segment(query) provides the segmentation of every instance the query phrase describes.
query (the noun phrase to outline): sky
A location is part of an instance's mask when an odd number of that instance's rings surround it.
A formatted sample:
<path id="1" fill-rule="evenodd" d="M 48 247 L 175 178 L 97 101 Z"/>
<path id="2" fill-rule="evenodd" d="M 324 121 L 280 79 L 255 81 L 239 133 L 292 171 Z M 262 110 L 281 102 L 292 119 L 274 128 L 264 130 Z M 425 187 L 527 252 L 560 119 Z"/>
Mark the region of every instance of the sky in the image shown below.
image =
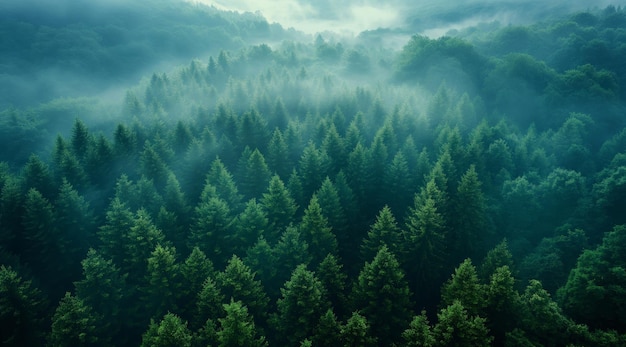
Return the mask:
<path id="1" fill-rule="evenodd" d="M 276 22 L 287 28 L 291 27 L 310 34 L 327 31 L 345 34 L 354 35 L 366 30 L 374 30 L 380 28 L 406 29 L 419 32 L 430 36 L 440 36 L 450 29 L 460 29 L 482 22 L 490 22 L 496 20 L 504 24 L 523 24 L 546 15 L 585 10 L 596 7 L 603 8 L 610 4 L 619 5 L 626 5 L 626 0 L 554 0 L 547 2 L 543 0 L 391 0 L 384 1 L 366 0 L 188 0 L 203 3 L 222 9 L 244 12 L 259 12 L 270 22 Z"/>

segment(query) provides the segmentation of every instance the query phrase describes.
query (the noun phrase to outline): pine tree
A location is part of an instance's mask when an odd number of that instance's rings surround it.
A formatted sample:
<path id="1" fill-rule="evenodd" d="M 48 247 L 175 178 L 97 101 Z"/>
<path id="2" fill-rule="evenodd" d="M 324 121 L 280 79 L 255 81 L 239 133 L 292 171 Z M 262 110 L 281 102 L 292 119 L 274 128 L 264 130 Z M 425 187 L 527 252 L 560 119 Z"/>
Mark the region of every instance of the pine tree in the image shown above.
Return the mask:
<path id="1" fill-rule="evenodd" d="M 72 153 L 78 158 L 83 159 L 88 152 L 89 148 L 92 144 L 93 140 L 92 136 L 84 122 L 77 118 L 74 123 L 71 133 L 71 138 L 70 142 Z"/>
<path id="2" fill-rule="evenodd" d="M 51 333 L 49 339 L 49 346 L 93 346 L 106 345 L 103 341 L 99 341 L 97 334 L 96 318 L 93 314 L 91 307 L 87 305 L 79 298 L 73 296 L 68 292 L 61 300 L 52 318 Z"/>
<path id="3" fill-rule="evenodd" d="M 403 212 L 410 203 L 413 190 L 408 164 L 402 152 L 397 152 L 393 158 L 390 165 L 386 166 L 384 177 L 384 188 L 386 199 L 383 201 L 388 204 L 391 210 L 398 215 Z"/>
<path id="4" fill-rule="evenodd" d="M 380 344 L 387 345 L 398 342 L 400 335 L 409 323 L 411 318 L 410 303 L 410 294 L 408 285 L 396 257 L 383 245 L 371 262 L 367 262 L 359 274 L 357 282 L 354 284 L 352 297 L 356 308 L 366 317 L 372 328 L 372 335 L 377 337 Z"/>
<path id="5" fill-rule="evenodd" d="M 21 174 L 22 182 L 22 191 L 25 192 L 33 188 L 40 192 L 45 198 L 50 199 L 54 198 L 56 192 L 53 180 L 48 165 L 43 162 L 37 155 L 33 154 L 28 159 L 28 160 L 25 164 Z"/>
<path id="6" fill-rule="evenodd" d="M 216 158 L 212 163 L 208 174 L 207 175 L 205 185 L 211 184 L 216 190 L 217 196 L 226 201 L 233 210 L 239 210 L 242 201 L 242 197 L 239 193 L 238 188 L 231 174 L 223 163 L 220 158 Z"/>
<path id="7" fill-rule="evenodd" d="M 325 347 L 333 347 L 341 345 L 341 323 L 337 319 L 332 309 L 328 309 L 324 315 L 322 315 L 318 323 L 313 337 L 311 342 L 316 346 Z"/>
<path id="8" fill-rule="evenodd" d="M 518 292 L 514 288 L 515 280 L 507 266 L 502 266 L 495 271 L 487 285 L 486 294 L 486 317 L 488 320 L 488 325 L 494 337 L 497 344 L 503 341 L 506 332 L 510 331 L 517 325 L 520 300 Z"/>
<path id="9" fill-rule="evenodd" d="M 247 346 L 254 347 L 262 347 L 268 345 L 264 337 L 259 335 L 252 317 L 248 313 L 247 307 L 243 305 L 241 301 L 234 301 L 232 298 L 230 303 L 223 306 L 227 315 L 223 318 L 219 318 L 220 328 L 217 332 L 218 346 L 223 347 Z"/>
<path id="10" fill-rule="evenodd" d="M 184 263 L 181 264 L 180 271 L 182 281 L 181 286 L 180 299 L 178 305 L 181 309 L 181 317 L 190 319 L 193 315 L 198 295 L 202 289 L 205 280 L 209 277 L 213 278 L 215 275 L 215 270 L 211 261 L 198 247 L 194 247 Z"/>
<path id="11" fill-rule="evenodd" d="M 316 195 L 313 195 L 309 205 L 305 211 L 301 222 L 299 226 L 299 229 L 304 239 L 309 245 L 313 264 L 319 264 L 327 254 L 337 255 L 337 242 L 332 230 L 328 225 L 327 219 L 323 216 L 322 211 L 318 202 Z"/>
<path id="12" fill-rule="evenodd" d="M 479 282 L 476 270 L 469 257 L 456 268 L 454 273 L 442 288 L 441 301 L 441 305 L 445 307 L 452 305 L 455 301 L 459 301 L 464 307 L 470 315 L 476 315 L 481 314 L 485 305 L 486 288 Z"/>
<path id="13" fill-rule="evenodd" d="M 187 326 L 187 322 L 183 322 L 177 315 L 171 313 L 167 313 L 158 324 L 153 319 L 150 323 L 148 330 L 143 334 L 141 347 L 166 347 L 170 346 L 191 347 L 192 345 L 192 335 Z"/>
<path id="14" fill-rule="evenodd" d="M 269 233 L 265 236 L 269 243 L 275 243 L 278 239 L 280 235 L 290 223 L 294 221 L 294 216 L 297 209 L 297 206 L 289 191 L 285 186 L 279 176 L 274 175 L 270 181 L 267 192 L 263 194 L 261 201 L 261 205 L 265 212 L 266 212 L 269 224 L 268 229 Z"/>
<path id="15" fill-rule="evenodd" d="M 409 326 L 409 328 L 402 333 L 402 337 L 404 341 L 404 346 L 409 347 L 432 347 L 436 345 L 436 341 L 425 311 L 422 311 L 420 315 L 414 317 Z"/>
<path id="16" fill-rule="evenodd" d="M 480 245 L 487 233 L 487 208 L 484 195 L 481 190 L 481 184 L 479 180 L 474 166 L 472 165 L 462 177 L 457 189 L 457 193 L 452 202 L 452 207 L 454 218 L 450 219 L 450 232 L 452 247 L 452 253 L 455 259 L 469 256 L 471 257 L 477 255 L 479 250 Z"/>
<path id="17" fill-rule="evenodd" d="M 329 253 L 319 265 L 316 272 L 318 277 L 324 286 L 327 292 L 327 296 L 332 306 L 341 317 L 345 313 L 347 313 L 347 299 L 345 294 L 347 275 L 344 273 L 342 264 L 340 264 L 337 258 Z"/>
<path id="18" fill-rule="evenodd" d="M 147 273 L 146 262 L 158 245 L 164 245 L 165 240 L 162 231 L 156 228 L 146 210 L 140 209 L 136 214 L 132 225 L 129 230 L 124 232 L 123 242 L 124 256 L 121 267 L 122 271 L 129 274 L 129 281 L 136 283 L 140 283 L 145 277 Z"/>
<path id="19" fill-rule="evenodd" d="M 256 274 L 258 278 L 265 287 L 267 294 L 272 298 L 276 297 L 277 293 L 269 289 L 275 288 L 270 284 L 273 282 L 276 275 L 278 265 L 274 251 L 262 235 L 257 241 L 254 246 L 250 247 L 246 252 L 246 256 L 244 259 L 244 263 L 248 265 Z"/>
<path id="20" fill-rule="evenodd" d="M 476 316 L 469 316 L 463 305 L 456 300 L 453 304 L 441 310 L 437 315 L 438 321 L 433 330 L 436 342 L 435 346 L 456 346 L 461 347 L 478 346 L 490 346 L 494 339 L 489 334 L 489 330 L 486 326 L 486 319 Z"/>
<path id="21" fill-rule="evenodd" d="M 101 226 L 98 235 L 101 246 L 101 251 L 104 257 L 112 260 L 116 264 L 121 265 L 125 256 L 124 247 L 127 234 L 134 223 L 134 217 L 127 205 L 118 198 L 114 198 L 106 212 L 106 217 L 105 224 Z"/>
<path id="22" fill-rule="evenodd" d="M 391 210 L 388 206 L 385 206 L 379 213 L 374 224 L 371 226 L 369 231 L 361 246 L 361 256 L 364 261 L 372 259 L 383 245 L 396 254 L 400 254 L 401 239 L 402 239 L 401 231 Z"/>
<path id="23" fill-rule="evenodd" d="M 505 239 L 497 245 L 491 250 L 487 254 L 483 260 L 480 267 L 478 272 L 480 279 L 484 281 L 488 281 L 493 273 L 494 274 L 496 269 L 506 265 L 514 274 L 513 267 L 513 260 L 512 255 L 508 248 L 508 244 L 506 239 Z"/>
<path id="24" fill-rule="evenodd" d="M 326 133 L 322 143 L 321 149 L 328 156 L 329 162 L 328 175 L 335 175 L 346 165 L 348 153 L 347 153 L 344 142 L 337 130 L 335 125 L 331 124 Z"/>
<path id="25" fill-rule="evenodd" d="M 245 265 L 241 259 L 235 255 L 233 255 L 224 271 L 217 275 L 216 280 L 221 292 L 227 299 L 232 299 L 243 302 L 249 309 L 256 322 L 258 327 L 263 327 L 266 320 L 266 316 L 268 308 L 269 300 L 260 281 L 255 279 L 255 275 L 247 265 Z"/>
<path id="26" fill-rule="evenodd" d="M 76 290 L 76 297 L 83 301 L 87 305 L 93 309 L 94 314 L 99 316 L 97 327 L 100 336 L 116 337 L 120 330 L 124 314 L 126 301 L 125 296 L 129 290 L 126 286 L 126 274 L 121 274 L 119 268 L 115 266 L 112 261 L 104 258 L 94 250 L 90 249 L 87 254 L 87 257 L 81 262 L 83 269 L 83 278 L 74 283 Z"/>
<path id="27" fill-rule="evenodd" d="M 197 295 L 196 306 L 196 311 L 193 322 L 197 323 L 192 326 L 196 327 L 211 321 L 215 321 L 218 317 L 222 317 L 224 313 L 223 305 L 225 301 L 225 298 L 215 281 L 209 276 L 204 281 L 201 289 Z"/>
<path id="28" fill-rule="evenodd" d="M 268 224 L 269 224 L 267 216 L 261 205 L 256 203 L 256 199 L 253 198 L 247 202 L 244 210 L 237 218 L 234 222 L 234 234 L 228 240 L 235 253 L 241 256 L 245 253 L 245 250 L 249 248 L 262 236 L 266 235 L 268 232 Z"/>
<path id="29" fill-rule="evenodd" d="M 293 166 L 293 164 L 290 159 L 289 149 L 281 131 L 277 127 L 274 132 L 269 142 L 268 147 L 267 162 L 270 169 L 283 179 L 287 179 Z"/>
<path id="30" fill-rule="evenodd" d="M 321 208 L 323 216 L 327 218 L 330 227 L 338 240 L 341 236 L 344 240 L 347 236 L 345 234 L 348 228 L 348 224 L 346 214 L 341 202 L 338 191 L 332 181 L 327 176 L 320 188 L 315 194 L 317 196 L 319 204 Z"/>
<path id="31" fill-rule="evenodd" d="M 47 306 L 43 296 L 40 290 L 33 286 L 31 281 L 24 280 L 11 268 L 1 264 L 0 269 L 0 327 L 0 340 L 4 346 L 18 347 L 39 345 L 43 345 L 44 327 L 45 323 L 43 319 Z"/>
<path id="32" fill-rule="evenodd" d="M 370 325 L 367 319 L 356 310 L 347 321 L 345 325 L 341 327 L 341 339 L 344 347 L 372 347 L 377 345 L 377 338 L 370 335 Z"/>
<path id="33" fill-rule="evenodd" d="M 299 265 L 293 272 L 290 280 L 286 282 L 281 290 L 282 296 L 277 302 L 277 314 L 274 318 L 274 325 L 277 330 L 282 344 L 286 346 L 297 346 L 304 339 L 313 335 L 317 323 L 321 317 L 329 308 L 329 304 L 326 299 L 325 290 L 322 284 L 316 277 L 313 272 L 306 270 L 305 265 Z"/>
<path id="34" fill-rule="evenodd" d="M 232 253 L 229 246 L 226 242 L 227 238 L 232 234 L 232 226 L 233 218 L 228 205 L 224 200 L 214 197 L 205 202 L 201 202 L 195 209 L 190 232 L 189 247 L 198 247 L 211 259 L 219 266 L 225 263 L 227 259 Z"/>
<path id="35" fill-rule="evenodd" d="M 271 173 L 267 165 L 264 157 L 258 149 L 255 149 L 244 161 L 243 174 L 241 177 L 240 186 L 244 195 L 248 198 L 259 198 L 262 194 L 270 181 Z"/>
<path id="36" fill-rule="evenodd" d="M 318 149 L 314 143 L 310 142 L 305 148 L 299 162 L 299 172 L 302 178 L 303 190 L 305 198 L 309 197 L 320 187 L 323 180 L 328 174 L 328 157 L 325 153 Z"/>
<path id="37" fill-rule="evenodd" d="M 180 295 L 180 279 L 181 281 L 180 267 L 176 260 L 176 250 L 172 247 L 164 247 L 158 244 L 147 259 L 147 273 L 145 279 L 146 286 L 143 291 L 144 308 L 152 316 L 160 317 L 169 311 L 176 311 L 178 299 Z"/>

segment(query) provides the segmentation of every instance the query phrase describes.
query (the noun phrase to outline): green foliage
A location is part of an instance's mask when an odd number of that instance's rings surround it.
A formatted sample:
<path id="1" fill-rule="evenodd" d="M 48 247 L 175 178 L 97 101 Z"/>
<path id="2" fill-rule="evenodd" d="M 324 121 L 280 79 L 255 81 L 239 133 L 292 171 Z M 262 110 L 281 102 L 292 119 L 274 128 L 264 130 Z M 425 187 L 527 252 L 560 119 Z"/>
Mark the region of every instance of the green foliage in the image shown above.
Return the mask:
<path id="1" fill-rule="evenodd" d="M 49 339 L 50 346 L 67 346 L 68 344 L 74 346 L 92 346 L 101 343 L 96 334 L 97 329 L 95 317 L 90 306 L 86 305 L 80 298 L 73 296 L 68 292 L 60 301 L 52 318 L 52 330 Z"/>
<path id="2" fill-rule="evenodd" d="M 433 334 L 436 342 L 434 346 L 488 346 L 493 342 L 493 338 L 489 334 L 489 330 L 486 326 L 486 320 L 478 316 L 470 316 L 460 302 L 456 301 L 442 310 L 437 314 L 438 322 L 433 329 Z"/>
<path id="3" fill-rule="evenodd" d="M 217 333 L 218 341 L 218 346 L 222 347 L 247 346 L 256 347 L 267 346 L 264 336 L 259 336 L 252 318 L 248 313 L 247 308 L 239 301 L 233 301 L 232 298 L 230 304 L 224 304 L 224 308 L 226 315 L 224 318 L 219 318 L 220 328 Z"/>
<path id="4" fill-rule="evenodd" d="M 403 332 L 402 335 L 404 342 L 404 346 L 409 347 L 430 347 L 435 346 L 436 341 L 434 336 L 429 322 L 425 311 L 422 311 L 420 315 L 414 317 L 410 324 L 408 329 Z"/>
<path id="5" fill-rule="evenodd" d="M 282 296 L 277 302 L 277 313 L 274 319 L 275 327 L 280 337 L 280 341 L 286 345 L 291 346 L 295 346 L 305 338 L 314 334 L 316 325 L 322 316 L 329 308 L 329 304 L 326 298 L 326 291 L 322 284 L 313 272 L 306 270 L 305 265 L 299 265 L 293 272 L 290 278 L 281 289 Z"/>
<path id="6" fill-rule="evenodd" d="M 140 346 L 145 347 L 158 347 L 173 346 L 190 347 L 192 344 L 192 335 L 187 327 L 187 323 L 182 321 L 179 317 L 171 313 L 167 313 L 158 324 L 153 320 L 152 320 L 148 329 L 143 335 L 142 342 Z"/>
<path id="7" fill-rule="evenodd" d="M 337 241 L 332 229 L 328 224 L 328 221 L 323 214 L 316 195 L 313 195 L 308 207 L 304 210 L 304 215 L 299 226 L 299 230 L 303 238 L 309 244 L 313 264 L 319 264 L 327 254 L 337 255 Z"/>
<path id="8" fill-rule="evenodd" d="M 0 268 L 0 323 L 3 327 L 0 331 L 0 341 L 7 346 L 22 346 L 42 344 L 42 340 L 44 331 L 44 322 L 41 315 L 46 308 L 46 303 L 43 298 L 41 291 L 32 285 L 32 282 L 23 279 L 12 268 L 2 265 Z"/>
<path id="9" fill-rule="evenodd" d="M 355 306 L 366 318 L 371 325 L 372 335 L 377 337 L 381 343 L 386 345 L 397 341 L 404 328 L 408 325 L 411 316 L 410 305 L 410 294 L 408 284 L 396 258 L 386 246 L 382 246 L 371 262 L 367 262 L 359 274 L 357 282 L 354 284 L 352 297 Z"/>

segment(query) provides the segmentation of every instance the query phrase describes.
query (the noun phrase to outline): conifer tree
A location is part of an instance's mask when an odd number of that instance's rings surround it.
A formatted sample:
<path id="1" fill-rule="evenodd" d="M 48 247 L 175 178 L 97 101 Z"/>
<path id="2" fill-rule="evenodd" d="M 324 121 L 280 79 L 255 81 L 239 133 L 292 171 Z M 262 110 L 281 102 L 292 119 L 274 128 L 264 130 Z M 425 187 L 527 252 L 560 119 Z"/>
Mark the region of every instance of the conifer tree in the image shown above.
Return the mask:
<path id="1" fill-rule="evenodd" d="M 409 326 L 409 328 L 402 333 L 402 337 L 404 341 L 404 346 L 409 347 L 432 347 L 436 345 L 436 341 L 425 311 L 422 311 L 420 315 L 414 317 Z"/>
<path id="2" fill-rule="evenodd" d="M 218 197 L 226 201 L 233 210 L 239 210 L 242 201 L 242 197 L 239 193 L 238 188 L 233 178 L 233 177 L 219 157 L 212 162 L 205 184 L 210 184 L 215 187 Z"/>
<path id="3" fill-rule="evenodd" d="M 281 290 L 282 296 L 277 302 L 277 313 L 274 319 L 274 325 L 278 332 L 280 342 L 286 346 L 296 346 L 304 339 L 313 335 L 314 330 L 322 315 L 328 310 L 329 306 L 324 288 L 313 272 L 306 270 L 305 265 L 300 265 L 292 272 L 291 279 L 286 282 Z"/>
<path id="4" fill-rule="evenodd" d="M 195 316 L 193 321 L 195 322 L 194 327 L 200 326 L 204 324 L 209 327 L 216 322 L 217 317 L 222 317 L 224 312 L 223 305 L 225 301 L 225 298 L 215 281 L 209 276 L 204 281 L 201 289 L 197 295 Z"/>
<path id="5" fill-rule="evenodd" d="M 248 198 L 259 198 L 262 194 L 270 181 L 271 177 L 271 173 L 267 165 L 264 157 L 258 149 L 256 149 L 243 161 L 243 176 L 241 176 L 240 186 L 244 195 Z"/>
<path id="6" fill-rule="evenodd" d="M 245 250 L 249 248 L 262 236 L 266 235 L 268 231 L 268 224 L 269 224 L 267 216 L 260 204 L 257 204 L 256 199 L 253 198 L 247 202 L 244 211 L 238 216 L 234 222 L 234 234 L 227 239 L 235 253 L 241 256 L 245 253 Z"/>
<path id="7" fill-rule="evenodd" d="M 327 220 L 323 215 L 316 195 L 313 195 L 300 224 L 299 229 L 303 238 L 309 245 L 313 264 L 319 264 L 327 254 L 337 255 L 337 243 L 336 238 L 328 224 Z"/>
<path id="8" fill-rule="evenodd" d="M 344 239 L 346 238 L 345 234 L 348 227 L 346 214 L 341 202 L 338 191 L 332 181 L 327 176 L 320 188 L 315 194 L 316 195 L 323 214 L 327 219 L 328 223 L 336 237 L 338 240 L 340 234 Z"/>
<path id="9" fill-rule="evenodd" d="M 311 341 L 315 346 L 328 347 L 341 346 L 341 323 L 337 319 L 332 309 L 328 309 L 325 314 L 321 316 L 316 328 L 315 333 Z"/>
<path id="10" fill-rule="evenodd" d="M 145 277 L 147 273 L 146 263 L 151 254 L 157 247 L 157 245 L 164 245 L 164 234 L 153 223 L 146 210 L 140 209 L 136 214 L 132 226 L 125 233 L 123 239 L 124 258 L 122 260 L 122 271 L 128 273 L 130 282 L 140 283 Z"/>
<path id="11" fill-rule="evenodd" d="M 391 210 L 388 206 L 384 206 L 379 213 L 374 224 L 370 228 L 361 246 L 361 258 L 366 261 L 374 258 L 378 251 L 383 245 L 396 254 L 400 254 L 402 236 L 401 231 Z"/>
<path id="12" fill-rule="evenodd" d="M 147 272 L 145 280 L 146 285 L 143 297 L 145 304 L 143 305 L 150 315 L 159 317 L 170 311 L 176 311 L 178 307 L 176 304 L 180 295 L 180 279 L 181 281 L 180 267 L 176 260 L 176 250 L 172 247 L 164 247 L 158 244 L 147 259 Z"/>
<path id="13" fill-rule="evenodd" d="M 451 241 L 453 249 L 452 253 L 456 259 L 468 256 L 475 256 L 478 252 L 480 245 L 487 233 L 487 208 L 484 195 L 481 190 L 481 184 L 479 180 L 474 166 L 472 165 L 462 177 L 458 185 L 456 196 L 451 203 L 454 217 L 450 219 Z"/>
<path id="14" fill-rule="evenodd" d="M 195 209 L 190 232 L 189 247 L 198 247 L 211 259 L 219 266 L 225 263 L 230 254 L 230 245 L 227 244 L 226 239 L 232 234 L 233 220 L 229 206 L 225 201 L 217 197 L 209 198 L 207 202 L 201 202 Z"/>
<path id="15" fill-rule="evenodd" d="M 267 192 L 263 194 L 261 201 L 261 205 L 265 212 L 266 212 L 269 224 L 268 229 L 269 233 L 265 236 L 269 243 L 277 242 L 280 235 L 291 222 L 292 222 L 297 209 L 297 206 L 289 191 L 285 186 L 279 176 L 275 175 L 270 180 Z"/>
<path id="16" fill-rule="evenodd" d="M 257 347 L 262 347 L 268 345 L 264 337 L 259 335 L 252 317 L 248 313 L 246 306 L 240 301 L 234 301 L 232 298 L 230 303 L 223 306 L 226 313 L 225 318 L 219 318 L 220 328 L 217 332 L 218 347 L 244 346 Z"/>
<path id="17" fill-rule="evenodd" d="M 394 213 L 399 214 L 403 212 L 410 203 L 413 189 L 408 164 L 402 152 L 397 152 L 390 164 L 386 167 L 383 181 L 384 185 L 385 197 L 384 202 L 389 205 L 389 206 Z"/>
<path id="18" fill-rule="evenodd" d="M 269 142 L 268 147 L 267 162 L 270 169 L 283 179 L 287 179 L 293 166 L 293 164 L 290 159 L 290 150 L 287 146 L 287 144 L 281 131 L 277 127 L 274 132 Z"/>
<path id="19" fill-rule="evenodd" d="M 337 257 L 329 253 L 319 265 L 316 272 L 318 277 L 326 290 L 328 299 L 335 311 L 342 316 L 346 313 L 347 305 L 347 300 L 345 292 L 346 290 L 346 285 L 347 275 L 344 273 L 342 264 L 338 261 Z"/>
<path id="20" fill-rule="evenodd" d="M 309 197 L 320 187 L 323 180 L 328 174 L 328 157 L 325 153 L 318 149 L 314 143 L 310 142 L 305 148 L 299 162 L 299 172 L 302 178 L 304 197 L 305 198 Z"/>
<path id="21" fill-rule="evenodd" d="M 322 151 L 325 152 L 329 160 L 328 175 L 336 175 L 346 164 L 348 154 L 343 140 L 339 134 L 335 125 L 331 124 L 326 133 L 321 146 Z"/>
<path id="22" fill-rule="evenodd" d="M 180 317 L 171 313 L 166 313 L 158 324 L 153 320 L 151 321 L 148 330 L 143 334 L 141 347 L 164 347 L 169 346 L 192 347 L 192 335 L 187 326 L 187 322 L 183 322 Z"/>
<path id="23" fill-rule="evenodd" d="M 470 315 L 476 315 L 481 314 L 485 305 L 486 289 L 478 280 L 476 269 L 469 258 L 459 265 L 450 279 L 446 282 L 442 288 L 441 301 L 441 305 L 445 307 L 452 305 L 455 301 L 459 301 L 464 307 Z"/>
<path id="24" fill-rule="evenodd" d="M 258 278 L 264 286 L 268 295 L 272 298 L 275 297 L 273 289 L 274 287 L 270 285 L 273 282 L 276 275 L 278 265 L 275 252 L 262 235 L 253 246 L 246 251 L 246 255 L 243 262 L 248 265 L 256 274 Z"/>
<path id="25" fill-rule="evenodd" d="M 244 303 L 254 318 L 258 327 L 263 327 L 265 322 L 268 308 L 269 300 L 260 281 L 255 278 L 255 275 L 249 267 L 243 263 L 241 259 L 234 254 L 223 272 L 217 274 L 216 280 L 221 292 L 227 299 L 233 299 Z"/>
<path id="26" fill-rule="evenodd" d="M 100 336 L 117 337 L 121 327 L 127 302 L 125 296 L 129 290 L 126 286 L 126 274 L 121 274 L 119 269 L 113 262 L 102 257 L 99 253 L 92 249 L 87 252 L 87 257 L 81 262 L 83 269 L 83 278 L 74 283 L 76 290 L 76 297 L 80 299 L 87 305 L 93 309 L 94 314 L 99 316 L 97 327 Z"/>
<path id="27" fill-rule="evenodd" d="M 49 346 L 107 346 L 106 342 L 98 339 L 97 332 L 96 319 L 90 306 L 86 305 L 80 298 L 73 296 L 68 292 L 60 301 L 52 318 L 51 333 L 49 339 Z"/>
<path id="28" fill-rule="evenodd" d="M 350 318 L 347 320 L 346 324 L 342 326 L 340 333 L 343 347 L 372 347 L 377 345 L 377 338 L 370 333 L 370 325 L 366 317 L 362 315 L 357 311 L 354 311 Z"/>
<path id="29" fill-rule="evenodd" d="M 489 335 L 489 330 L 486 326 L 486 320 L 478 316 L 469 316 L 463 305 L 456 300 L 453 304 L 441 310 L 437 315 L 438 321 L 433 330 L 434 335 L 436 342 L 435 346 L 456 346 L 460 347 L 479 346 L 489 346 L 493 341 L 493 337 Z"/>
<path id="30" fill-rule="evenodd" d="M 215 275 L 215 270 L 211 261 L 198 247 L 194 247 L 184 263 L 182 263 L 180 267 L 181 281 L 181 291 L 179 295 L 180 299 L 178 305 L 181 309 L 181 317 L 191 319 L 196 305 L 196 300 L 204 284 L 205 280 L 209 277 L 213 278 Z"/>
<path id="31" fill-rule="evenodd" d="M 411 319 L 409 286 L 395 256 L 390 252 L 386 246 L 382 246 L 371 262 L 367 262 L 359 274 L 357 282 L 354 284 L 352 297 L 356 308 L 366 317 L 372 328 L 372 335 L 377 337 L 380 344 L 387 345 L 397 342 L 402 332 L 408 325 Z"/>
<path id="32" fill-rule="evenodd" d="M 31 281 L 25 280 L 15 271 L 11 268 L 1 264 L 0 269 L 0 323 L 2 327 L 0 330 L 0 339 L 4 346 L 18 347 L 36 345 L 42 345 L 45 325 L 44 319 L 46 308 L 46 302 L 40 290 L 33 286 Z"/>
<path id="33" fill-rule="evenodd" d="M 40 192 L 45 198 L 50 199 L 54 198 L 56 192 L 55 191 L 53 179 L 48 166 L 35 154 L 30 155 L 30 156 L 25 164 L 21 174 L 22 182 L 22 191 L 25 192 L 33 188 Z"/>
<path id="34" fill-rule="evenodd" d="M 134 218 L 133 214 L 124 202 L 123 202 L 116 196 L 111 202 L 106 212 L 105 224 L 101 226 L 97 234 L 101 245 L 101 251 L 104 257 L 110 259 L 116 264 L 121 265 L 125 256 L 124 250 L 126 237 L 128 232 L 134 223 Z"/>

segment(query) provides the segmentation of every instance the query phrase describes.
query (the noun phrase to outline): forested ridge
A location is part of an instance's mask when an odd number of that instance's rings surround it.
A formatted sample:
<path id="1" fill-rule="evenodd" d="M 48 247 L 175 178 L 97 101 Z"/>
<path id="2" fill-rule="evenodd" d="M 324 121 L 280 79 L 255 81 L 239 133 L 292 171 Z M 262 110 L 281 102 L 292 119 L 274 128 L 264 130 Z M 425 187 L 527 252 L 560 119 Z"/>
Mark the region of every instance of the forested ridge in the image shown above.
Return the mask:
<path id="1" fill-rule="evenodd" d="M 626 346 L 626 73 L 622 60 L 626 52 L 626 11 L 612 6 L 525 26 L 484 25 L 453 32 L 437 40 L 415 34 L 399 52 L 376 44 L 385 33 L 365 33 L 351 40 L 319 35 L 307 42 L 286 40 L 221 50 L 207 59 L 195 59 L 174 71 L 153 73 L 125 93 L 123 100 L 60 99 L 27 107 L 8 107 L 0 112 L 2 158 L 0 178 L 0 341 L 8 346 Z"/>

